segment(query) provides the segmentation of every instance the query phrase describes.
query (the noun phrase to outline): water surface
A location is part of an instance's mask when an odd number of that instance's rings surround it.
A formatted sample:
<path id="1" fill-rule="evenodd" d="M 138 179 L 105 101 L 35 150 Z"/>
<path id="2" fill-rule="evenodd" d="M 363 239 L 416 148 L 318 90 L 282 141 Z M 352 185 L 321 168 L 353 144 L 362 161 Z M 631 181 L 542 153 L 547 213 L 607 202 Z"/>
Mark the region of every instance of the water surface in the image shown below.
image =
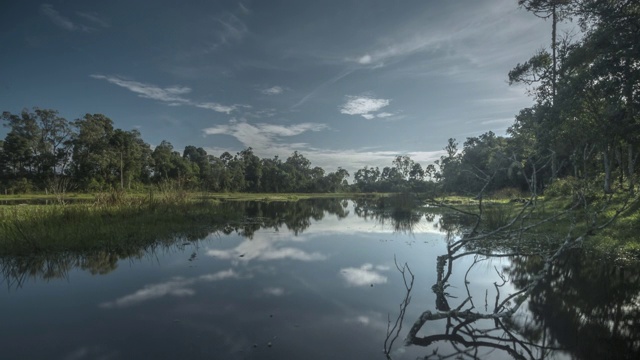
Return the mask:
<path id="1" fill-rule="evenodd" d="M 443 293 L 432 288 L 443 275 L 438 275 L 437 264 L 464 227 L 464 220 L 423 209 L 397 209 L 371 202 L 327 199 L 282 203 L 224 203 L 245 216 L 202 239 L 177 238 L 174 245 L 121 253 L 66 254 L 38 259 L 2 258 L 4 288 L 0 293 L 2 315 L 0 344 L 3 359 L 118 359 L 141 358 L 170 359 L 182 358 L 267 359 L 385 359 L 385 339 L 389 345 L 388 331 L 405 309 L 398 338 L 388 350 L 388 355 L 398 360 L 453 355 L 465 358 L 509 359 L 514 358 L 596 358 L 600 355 L 634 359 L 640 347 L 638 302 L 640 290 L 637 270 L 589 260 L 582 252 L 562 259 L 512 319 L 472 321 L 453 316 L 426 322 L 416 335 L 425 341 L 411 345 L 403 344 L 408 331 L 425 311 L 437 312 L 453 310 L 471 296 L 462 308 L 490 314 L 498 297 L 503 299 L 523 286 L 542 264 L 536 258 L 463 256 L 454 260 Z M 408 307 L 400 307 L 407 294 L 406 282 L 397 266 L 408 265 L 415 278 Z"/>

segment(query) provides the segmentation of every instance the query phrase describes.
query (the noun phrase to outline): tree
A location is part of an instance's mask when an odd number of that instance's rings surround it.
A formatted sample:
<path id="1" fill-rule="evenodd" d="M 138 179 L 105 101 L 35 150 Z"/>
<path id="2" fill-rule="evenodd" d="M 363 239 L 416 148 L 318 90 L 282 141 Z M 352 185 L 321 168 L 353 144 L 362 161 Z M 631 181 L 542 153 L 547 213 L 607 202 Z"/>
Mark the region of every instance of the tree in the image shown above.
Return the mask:
<path id="1" fill-rule="evenodd" d="M 124 190 L 126 178 L 127 189 L 131 189 L 131 184 L 134 179 L 141 180 L 148 177 L 151 157 L 151 150 L 149 145 L 142 140 L 140 132 L 136 130 L 124 131 L 120 129 L 116 129 L 113 134 L 110 140 L 110 145 L 115 152 L 116 156 L 116 160 L 119 164 L 120 188 Z"/>
<path id="2" fill-rule="evenodd" d="M 244 168 L 245 179 L 244 179 L 246 190 L 253 192 L 257 192 L 261 189 L 262 168 L 262 164 L 259 157 L 254 154 L 252 149 L 253 148 L 249 147 L 238 154 L 243 164 Z"/>
<path id="3" fill-rule="evenodd" d="M 153 150 L 152 157 L 154 163 L 153 168 L 154 178 L 158 181 L 162 180 L 167 181 L 169 180 L 171 172 L 176 164 L 172 161 L 173 145 L 169 142 L 164 140 Z"/>
<path id="4" fill-rule="evenodd" d="M 73 177 L 81 186 L 86 188 L 90 183 L 101 186 L 112 183 L 114 173 L 112 172 L 114 164 L 113 154 L 111 151 L 110 141 L 114 133 L 113 122 L 111 119 L 101 114 L 86 114 L 83 118 L 75 120 L 72 125 L 76 128 L 76 133 L 71 142 L 73 146 L 73 162 L 71 166 L 71 173 Z"/>
<path id="5" fill-rule="evenodd" d="M 47 181 L 59 174 L 63 174 L 70 159 L 70 139 L 72 134 L 70 125 L 65 118 L 59 116 L 56 110 L 34 108 L 33 113 L 25 109 L 17 116 L 6 111 L 1 115 L 6 127 L 11 128 L 6 140 L 5 154 L 14 167 L 14 173 L 20 172 L 38 182 L 40 186 L 46 186 Z M 27 154 L 30 160 L 23 159 Z M 17 165 L 24 168 L 18 170 Z"/>
<path id="6" fill-rule="evenodd" d="M 551 98 L 555 100 L 557 75 L 557 26 L 559 21 L 571 14 L 572 4 L 572 0 L 518 0 L 518 4 L 534 14 L 536 16 L 545 19 L 551 18 L 552 25 L 551 46 L 552 51 L 551 60 L 550 82 L 551 88 Z"/>

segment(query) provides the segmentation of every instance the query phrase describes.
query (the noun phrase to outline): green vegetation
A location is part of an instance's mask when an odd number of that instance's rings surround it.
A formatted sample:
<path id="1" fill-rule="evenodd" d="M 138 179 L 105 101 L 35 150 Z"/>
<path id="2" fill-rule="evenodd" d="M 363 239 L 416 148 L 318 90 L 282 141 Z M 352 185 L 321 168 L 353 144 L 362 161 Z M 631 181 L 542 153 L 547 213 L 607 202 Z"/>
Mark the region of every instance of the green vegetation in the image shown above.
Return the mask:
<path id="1" fill-rule="evenodd" d="M 175 241 L 175 237 L 179 235 L 189 238 L 200 238 L 209 233 L 212 226 L 223 223 L 230 214 L 221 211 L 214 201 L 191 201 L 177 197 L 147 198 L 124 196 L 110 194 L 105 196 L 97 196 L 95 202 L 69 205 L 46 205 L 0 206 L 0 253 L 25 254 L 45 252 L 68 251 L 115 250 L 167 241 Z"/>
<path id="2" fill-rule="evenodd" d="M 185 192 L 153 193 L 146 196 L 132 196 L 124 192 L 115 192 L 97 194 L 92 202 L 51 205 L 22 205 L 0 206 L 0 255 L 35 255 L 44 253 L 87 252 L 103 251 L 121 253 L 136 252 L 159 245 L 169 245 L 184 241 L 195 241 L 217 232 L 228 233 L 236 231 L 250 238 L 254 231 L 263 227 L 272 227 L 276 229 L 284 225 L 296 232 L 302 231 L 311 224 L 309 219 L 321 219 L 327 212 L 342 217 L 346 216 L 343 199 L 324 195 L 315 198 L 313 202 L 303 201 L 312 197 L 308 194 L 267 195 L 263 194 L 225 194 L 224 198 L 189 194 Z"/>

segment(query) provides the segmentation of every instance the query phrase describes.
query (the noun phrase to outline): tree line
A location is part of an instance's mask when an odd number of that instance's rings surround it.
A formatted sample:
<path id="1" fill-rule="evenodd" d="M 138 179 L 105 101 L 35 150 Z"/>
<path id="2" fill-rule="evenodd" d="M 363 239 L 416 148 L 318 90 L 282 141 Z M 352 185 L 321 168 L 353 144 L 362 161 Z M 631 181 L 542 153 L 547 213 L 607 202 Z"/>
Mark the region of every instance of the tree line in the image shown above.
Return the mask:
<path id="1" fill-rule="evenodd" d="M 147 185 L 168 184 L 178 189 L 233 192 L 333 192 L 346 190 L 349 173 L 342 168 L 330 173 L 319 167 L 312 167 L 309 160 L 296 151 L 284 161 L 277 157 L 260 159 L 250 147 L 233 155 L 226 151 L 218 157 L 207 153 L 202 147 L 186 146 L 182 154 L 174 149 L 171 143 L 165 140 L 153 149 L 142 138 L 138 130 L 124 130 L 115 128 L 112 120 L 103 114 L 88 114 L 71 122 L 59 115 L 55 110 L 34 108 L 32 112 L 26 109 L 18 114 L 4 112 L 1 119 L 9 130 L 4 140 L 0 140 L 0 184 L 6 193 L 21 193 L 33 191 L 101 191 L 111 189 L 138 189 Z"/>
<path id="2" fill-rule="evenodd" d="M 444 191 L 473 193 L 483 190 L 497 190 L 507 187 L 540 191 L 587 184 L 608 194 L 620 188 L 633 194 L 637 172 L 636 165 L 640 149 L 640 2 L 632 0 L 518 0 L 519 4 L 536 16 L 551 20 L 551 49 L 539 50 L 528 60 L 515 66 L 508 74 L 510 84 L 525 84 L 534 103 L 517 114 L 505 137 L 489 132 L 476 137 L 467 138 L 461 149 L 455 139 L 450 139 L 445 149 L 446 153 L 438 162 L 437 178 Z M 577 34 L 558 35 L 558 24 L 570 20 L 581 29 Z"/>

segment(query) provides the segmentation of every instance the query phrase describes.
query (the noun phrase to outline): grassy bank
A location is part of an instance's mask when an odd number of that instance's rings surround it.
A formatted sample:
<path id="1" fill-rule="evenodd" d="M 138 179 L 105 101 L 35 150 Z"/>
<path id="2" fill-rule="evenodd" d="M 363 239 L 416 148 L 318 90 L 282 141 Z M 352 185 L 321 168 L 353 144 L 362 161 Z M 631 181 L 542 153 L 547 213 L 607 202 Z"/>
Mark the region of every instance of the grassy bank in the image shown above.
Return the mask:
<path id="1" fill-rule="evenodd" d="M 189 240 L 201 239 L 216 231 L 225 232 L 229 230 L 229 222 L 245 234 L 255 230 L 256 224 L 252 223 L 244 229 L 242 223 L 247 215 L 265 218 L 264 209 L 244 209 L 244 201 L 257 201 L 265 205 L 287 202 L 298 205 L 278 205 L 277 218 L 269 220 L 276 223 L 285 220 L 290 222 L 286 226 L 297 227 L 295 214 L 301 215 L 309 211 L 322 211 L 317 209 L 306 209 L 307 205 L 299 203 L 298 200 L 315 198 L 330 201 L 337 198 L 358 196 L 354 194 L 236 194 L 189 193 L 176 191 L 141 194 L 133 194 L 121 192 L 101 193 L 79 202 L 56 202 L 54 198 L 48 205 L 31 203 L 47 198 L 29 196 L 17 198 L 17 205 L 0 205 L 0 254 L 22 255 L 66 251 L 84 251 L 121 250 L 127 248 L 139 248 L 160 243 L 169 243 L 181 238 Z M 288 216 L 286 208 L 293 206 L 294 215 Z"/>
<path id="2" fill-rule="evenodd" d="M 138 247 L 165 241 L 173 241 L 177 235 L 189 238 L 205 237 L 217 224 L 224 223 L 230 214 L 223 213 L 214 201 L 191 202 L 187 201 L 176 202 L 165 199 L 144 200 L 140 199 L 132 199 L 119 204 L 94 204 L 5 206 L 0 208 L 0 254 L 29 254 L 45 252 L 68 251 L 115 250 L 127 247 Z"/>
<path id="3" fill-rule="evenodd" d="M 640 260 L 640 203 L 637 198 L 631 199 L 625 194 L 617 194 L 609 198 L 604 196 L 591 199 L 588 203 L 578 202 L 570 197 L 537 198 L 534 204 L 527 205 L 527 209 L 523 212 L 525 205 L 519 201 L 501 198 L 484 200 L 480 231 L 488 232 L 505 226 L 520 213 L 524 214 L 510 227 L 511 231 L 502 232 L 503 239 L 488 239 L 480 246 L 495 247 L 497 243 L 511 250 L 516 248 L 533 252 L 555 247 L 569 236 L 576 237 L 586 233 L 582 244 L 585 249 L 622 260 Z M 445 199 L 445 206 L 454 207 L 468 213 L 479 214 L 478 202 L 471 199 L 455 199 Z M 509 238 L 520 238 L 520 242 L 499 242 Z M 520 232 L 524 227 L 528 230 Z"/>

